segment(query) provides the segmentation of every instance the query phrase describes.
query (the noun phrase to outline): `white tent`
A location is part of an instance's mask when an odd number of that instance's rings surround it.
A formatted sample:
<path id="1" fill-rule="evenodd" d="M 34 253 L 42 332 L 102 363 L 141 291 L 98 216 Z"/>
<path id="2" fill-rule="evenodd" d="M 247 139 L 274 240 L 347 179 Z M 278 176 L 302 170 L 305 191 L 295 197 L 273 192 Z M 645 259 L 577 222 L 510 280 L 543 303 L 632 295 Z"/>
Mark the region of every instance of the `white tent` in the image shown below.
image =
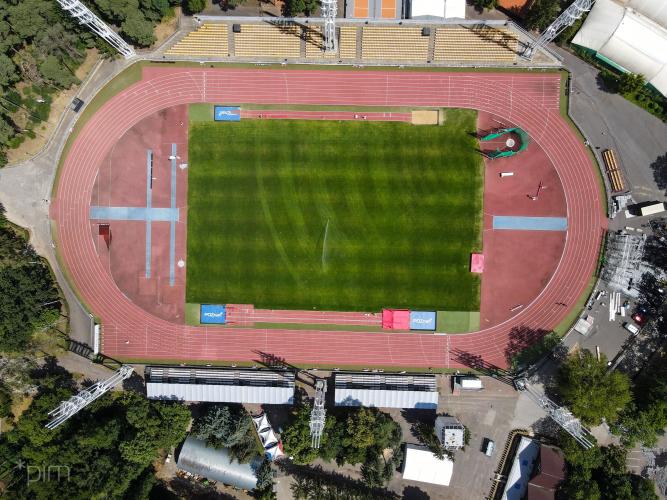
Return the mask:
<path id="1" fill-rule="evenodd" d="M 434 454 L 425 447 L 409 444 L 407 444 L 403 470 L 403 479 L 448 486 L 451 480 L 453 469 L 453 462 L 446 457 L 442 460 L 436 458 Z"/>
<path id="2" fill-rule="evenodd" d="M 448 18 L 446 19 L 454 18 L 465 19 L 466 0 L 412 0 L 411 5 L 411 18 L 429 17 Z"/>
<path id="3" fill-rule="evenodd" d="M 667 3 L 662 0 L 597 0 L 582 27 L 574 38 L 573 43 L 596 51 L 598 55 L 624 70 L 644 75 L 647 81 L 667 96 Z"/>

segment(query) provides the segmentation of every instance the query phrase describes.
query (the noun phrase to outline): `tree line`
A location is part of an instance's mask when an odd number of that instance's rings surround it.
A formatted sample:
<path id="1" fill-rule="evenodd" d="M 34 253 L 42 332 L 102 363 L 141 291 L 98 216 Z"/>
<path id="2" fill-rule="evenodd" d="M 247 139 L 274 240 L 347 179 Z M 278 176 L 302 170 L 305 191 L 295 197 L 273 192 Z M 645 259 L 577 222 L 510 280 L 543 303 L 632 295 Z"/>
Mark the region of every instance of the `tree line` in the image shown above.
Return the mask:
<path id="1" fill-rule="evenodd" d="M 80 82 L 74 73 L 85 59 L 86 49 L 97 47 L 105 57 L 114 55 L 115 51 L 101 39 L 80 25 L 64 12 L 54 0 L 0 0 L 0 168 L 7 163 L 6 150 L 18 147 L 27 138 L 33 138 L 40 134 L 39 124 L 47 120 L 52 102 L 56 93 Z M 142 47 L 151 45 L 155 40 L 153 29 L 161 19 L 171 14 L 173 6 L 181 0 L 92 0 L 83 2 L 104 20 L 116 28 L 122 37 L 132 44 Z"/>
<path id="2" fill-rule="evenodd" d="M 289 423 L 281 435 L 287 456 L 291 456 L 296 464 L 307 464 L 320 457 L 326 461 L 334 461 L 339 465 L 346 463 L 354 465 L 361 464 L 361 474 L 366 487 L 377 488 L 383 486 L 393 475 L 402 462 L 403 456 L 402 445 L 402 433 L 400 427 L 389 415 L 373 408 L 337 408 L 328 412 L 319 449 L 311 448 L 310 423 L 311 406 L 307 403 L 300 403 L 293 409 Z"/>
<path id="3" fill-rule="evenodd" d="M 82 499 L 98 498 L 102 492 L 105 498 L 147 498 L 155 483 L 153 463 L 184 439 L 190 420 L 190 410 L 181 404 L 149 401 L 144 396 L 132 391 L 120 391 L 108 393 L 52 431 L 44 427 L 49 418 L 47 413 L 78 390 L 70 373 L 57 366 L 54 359 L 47 359 L 46 364 L 31 374 L 39 388 L 29 407 L 17 420 L 13 429 L 0 435 L 1 485 L 9 497 L 42 499 L 59 498 Z"/>

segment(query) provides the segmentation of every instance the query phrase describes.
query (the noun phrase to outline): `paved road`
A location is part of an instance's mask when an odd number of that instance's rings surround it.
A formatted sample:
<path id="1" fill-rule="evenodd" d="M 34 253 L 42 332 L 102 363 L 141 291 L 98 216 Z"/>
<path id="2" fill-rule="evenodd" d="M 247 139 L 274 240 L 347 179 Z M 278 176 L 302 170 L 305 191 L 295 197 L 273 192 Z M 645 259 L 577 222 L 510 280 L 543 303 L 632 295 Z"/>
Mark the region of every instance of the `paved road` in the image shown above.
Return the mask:
<path id="1" fill-rule="evenodd" d="M 653 172 L 650 166 L 656 159 L 667 152 L 667 124 L 617 94 L 613 94 L 601 89 L 596 78 L 598 70 L 567 51 L 556 49 L 564 58 L 564 66 L 572 72 L 571 115 L 597 152 L 610 148 L 616 151 L 627 179 L 632 188 L 632 194 L 637 202 L 665 200 L 665 192 L 658 188 L 653 178 Z"/>
<path id="2" fill-rule="evenodd" d="M 17 224 L 28 229 L 30 233 L 30 242 L 39 254 L 47 258 L 69 305 L 70 315 L 70 337 L 75 340 L 92 346 L 91 331 L 91 319 L 79 302 L 62 273 L 55 256 L 48 214 L 51 192 L 59 157 L 69 132 L 79 115 L 67 108 L 62 116 L 60 123 L 46 147 L 33 158 L 22 163 L 0 169 L 0 200 L 4 205 L 8 219 Z M 107 81 L 128 64 L 123 60 L 103 62 L 95 68 L 76 95 L 87 103 Z"/>

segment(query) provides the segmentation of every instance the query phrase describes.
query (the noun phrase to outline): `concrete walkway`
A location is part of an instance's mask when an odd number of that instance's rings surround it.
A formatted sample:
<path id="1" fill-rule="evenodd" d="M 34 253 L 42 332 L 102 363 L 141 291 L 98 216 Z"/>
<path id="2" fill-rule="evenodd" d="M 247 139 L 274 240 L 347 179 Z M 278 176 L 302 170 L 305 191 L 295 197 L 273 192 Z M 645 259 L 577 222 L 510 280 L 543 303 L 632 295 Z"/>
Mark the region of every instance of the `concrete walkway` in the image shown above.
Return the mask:
<path id="1" fill-rule="evenodd" d="M 0 169 L 0 201 L 6 210 L 7 219 L 29 230 L 31 243 L 37 252 L 48 260 L 69 306 L 70 316 L 70 337 L 75 340 L 92 346 L 91 331 L 91 318 L 81 305 L 64 277 L 56 259 L 48 214 L 51 193 L 59 158 L 69 133 L 79 115 L 66 108 L 53 135 L 40 153 L 31 159 L 21 163 Z M 76 96 L 88 103 L 95 94 L 114 76 L 130 64 L 126 61 L 121 59 L 113 61 L 102 60 L 91 72 L 79 89 Z"/>
<path id="2" fill-rule="evenodd" d="M 659 157 L 667 153 L 667 124 L 617 94 L 611 93 L 603 89 L 597 78 L 598 70 L 569 52 L 561 49 L 555 49 L 564 59 L 564 65 L 572 73 L 571 98 L 570 108 L 572 117 L 598 154 L 605 149 L 614 149 L 618 156 L 627 181 L 631 187 L 633 196 L 637 202 L 665 200 L 665 192 L 656 186 L 650 165 Z"/>

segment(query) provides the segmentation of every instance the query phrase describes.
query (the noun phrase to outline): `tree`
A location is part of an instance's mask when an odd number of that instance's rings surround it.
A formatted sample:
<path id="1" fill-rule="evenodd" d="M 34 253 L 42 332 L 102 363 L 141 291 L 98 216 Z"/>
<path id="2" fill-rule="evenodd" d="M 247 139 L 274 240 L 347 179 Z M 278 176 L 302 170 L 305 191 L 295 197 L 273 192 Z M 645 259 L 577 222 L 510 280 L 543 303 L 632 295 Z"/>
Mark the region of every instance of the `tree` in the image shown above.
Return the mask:
<path id="1" fill-rule="evenodd" d="M 94 402 L 55 430 L 45 429 L 48 414 L 60 401 L 69 397 L 75 390 L 71 375 L 47 360 L 48 372 L 39 379 L 39 392 L 12 430 L 4 434 L 0 444 L 0 463 L 15 463 L 19 460 L 33 467 L 59 467 L 60 472 L 67 471 L 67 480 L 27 481 L 19 475 L 14 477 L 10 497 L 43 499 L 56 498 L 98 498 L 100 491 L 112 498 L 129 498 L 147 488 L 146 482 L 152 462 L 157 459 L 161 450 L 169 450 L 184 439 L 190 419 L 189 408 L 179 404 L 150 401 L 135 392 L 112 392 Z"/>
<path id="2" fill-rule="evenodd" d="M 529 29 L 542 31 L 548 27 L 556 18 L 560 12 L 560 4 L 559 0 L 534 0 L 529 9 L 525 19 L 525 24 Z"/>
<path id="3" fill-rule="evenodd" d="M 6 55 L 0 53 L 0 88 L 6 88 L 18 81 L 19 77 L 16 67 L 11 59 Z"/>
<path id="4" fill-rule="evenodd" d="M 206 0 L 187 0 L 186 4 L 186 8 L 187 12 L 193 14 L 198 13 L 202 11 L 206 8 L 206 4 L 207 4 Z"/>
<path id="5" fill-rule="evenodd" d="M 498 1 L 496 0 L 473 0 L 473 4 L 476 8 L 480 10 L 480 11 L 484 9 L 494 9 L 497 7 Z"/>
<path id="6" fill-rule="evenodd" d="M 558 391 L 569 409 L 586 424 L 598 425 L 603 417 L 609 423 L 615 422 L 619 414 L 632 399 L 629 380 L 626 374 L 615 371 L 607 373 L 607 360 L 603 354 L 599 362 L 589 350 L 583 350 L 576 354 L 569 357 L 561 367 L 558 374 Z"/>
<path id="7" fill-rule="evenodd" d="M 0 382 L 0 419 L 12 416 L 11 408 L 12 402 L 12 394 L 10 389 L 2 382 Z"/>
<path id="8" fill-rule="evenodd" d="M 273 484 L 273 472 L 271 468 L 271 462 L 265 457 L 259 466 L 256 472 L 257 481 L 256 490 L 263 490 L 272 488 Z"/>
<path id="9" fill-rule="evenodd" d="M 657 442 L 658 436 L 664 434 L 664 430 L 667 426 L 667 401 L 661 400 L 657 400 L 648 405 L 646 409 L 638 410 L 634 405 L 630 405 L 625 411 L 621 413 L 618 424 L 613 427 L 614 433 L 619 435 L 624 446 L 632 447 L 638 442 L 647 447 L 653 447 Z"/>
<path id="10" fill-rule="evenodd" d="M 285 0 L 283 7 L 283 15 L 287 17 L 293 17 L 302 14 L 310 15 L 316 11 L 320 3 L 316 0 Z"/>
<path id="11" fill-rule="evenodd" d="M 626 464 L 627 450 L 623 447 L 612 445 L 607 447 L 584 449 L 571 437 L 563 432 L 560 436 L 560 444 L 565 456 L 567 467 L 567 475 L 565 481 L 559 486 L 559 498 L 579 500 L 631 500 L 637 498 L 649 500 L 657 499 L 651 487 L 646 485 L 639 477 L 626 472 Z"/>
<path id="12" fill-rule="evenodd" d="M 213 406 L 203 416 L 195 421 L 191 434 L 195 437 L 206 441 L 208 445 L 218 448 L 228 448 L 231 455 L 241 462 L 248 462 L 258 455 L 258 447 L 255 435 L 254 425 L 250 416 L 244 409 L 233 409 L 228 406 Z"/>
<path id="13" fill-rule="evenodd" d="M 421 444 L 425 446 L 439 459 L 444 459 L 445 455 L 445 449 L 435 433 L 433 424 L 432 426 L 424 422 L 418 422 L 413 427 L 413 432 Z"/>
<path id="14" fill-rule="evenodd" d="M 327 415 L 325 423 L 325 428 L 321 439 L 319 451 L 311 447 L 311 437 L 309 424 L 311 411 L 312 407 L 308 404 L 304 404 L 296 407 L 287 426 L 281 436 L 286 454 L 293 457 L 295 463 L 300 464 L 310 463 L 326 450 L 330 448 L 329 440 L 336 426 L 336 419 L 331 415 Z M 327 457 L 331 460 L 335 455 Z"/>
<path id="15" fill-rule="evenodd" d="M 621 74 L 618 78 L 618 88 L 621 93 L 626 94 L 630 94 L 634 93 L 638 91 L 645 85 L 646 81 L 644 76 L 640 74 L 636 74 L 628 72 Z"/>
<path id="16" fill-rule="evenodd" d="M 153 29 L 153 24 L 145 19 L 140 13 L 135 12 L 128 15 L 128 16 L 121 26 L 121 30 L 131 42 L 143 47 L 149 47 L 155 40 Z"/>
<path id="17" fill-rule="evenodd" d="M 51 55 L 39 64 L 39 71 L 44 78 L 56 86 L 62 88 L 69 88 L 71 85 L 79 82 L 75 75 L 55 56 Z"/>

